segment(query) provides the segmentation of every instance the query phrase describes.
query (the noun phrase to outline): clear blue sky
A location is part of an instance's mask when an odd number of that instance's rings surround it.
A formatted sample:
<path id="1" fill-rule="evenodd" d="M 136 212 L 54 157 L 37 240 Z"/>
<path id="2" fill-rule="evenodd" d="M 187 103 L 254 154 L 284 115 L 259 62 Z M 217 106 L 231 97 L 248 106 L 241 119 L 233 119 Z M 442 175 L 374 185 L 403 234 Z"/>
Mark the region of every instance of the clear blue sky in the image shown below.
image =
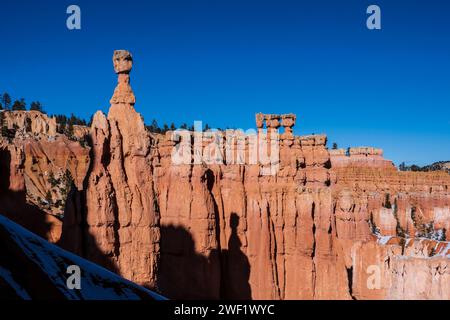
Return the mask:
<path id="1" fill-rule="evenodd" d="M 7 91 L 15 98 L 24 97 L 28 103 L 34 100 L 40 100 L 49 113 L 72 113 L 87 118 L 98 109 L 107 111 L 116 80 L 112 68 L 111 57 L 114 49 L 129 49 L 135 57 L 132 83 L 137 99 L 136 108 L 149 123 L 154 117 L 160 122 L 191 123 L 200 119 L 214 127 L 253 128 L 255 112 L 276 113 L 292 112 L 298 115 L 296 134 L 325 133 L 341 147 L 367 145 L 382 147 L 387 158 L 400 162 L 423 164 L 450 159 L 450 2 L 443 0 L 398 1 L 324 0 L 295 1 L 273 0 L 242 0 L 78 1 L 44 1 L 2 0 L 0 4 L 0 92 Z M 366 9 L 369 4 L 378 4 L 382 11 L 382 31 L 370 31 L 365 27 Z M 82 13 L 82 31 L 69 31 L 66 27 L 66 7 L 71 4 L 80 5 Z"/>

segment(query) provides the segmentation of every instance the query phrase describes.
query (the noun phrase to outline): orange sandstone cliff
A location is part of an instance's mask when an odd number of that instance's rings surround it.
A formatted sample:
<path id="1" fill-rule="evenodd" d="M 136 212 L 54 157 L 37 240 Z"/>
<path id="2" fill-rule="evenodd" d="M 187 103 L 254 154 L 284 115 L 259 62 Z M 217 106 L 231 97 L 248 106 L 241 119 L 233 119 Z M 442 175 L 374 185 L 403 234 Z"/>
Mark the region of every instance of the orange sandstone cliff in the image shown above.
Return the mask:
<path id="1" fill-rule="evenodd" d="M 450 298 L 450 246 L 447 241 L 450 237 L 450 174 L 443 172 L 399 172 L 383 155 L 382 150 L 368 147 L 353 148 L 348 151 L 327 149 L 325 135 L 293 136 L 296 115 L 257 115 L 254 134 L 231 130 L 224 132 L 194 132 L 155 134 L 146 130 L 143 119 L 134 107 L 135 98 L 129 82 L 133 56 L 125 50 L 114 52 L 113 62 L 118 78 L 108 115 L 96 112 L 90 129 L 91 147 L 74 151 L 75 145 L 59 145 L 56 158 L 64 160 L 65 166 L 52 158 L 46 150 L 64 137 L 40 143 L 28 153 L 30 173 L 37 154 L 45 153 L 47 160 L 62 170 L 69 169 L 75 181 L 65 206 L 61 235 L 55 239 L 60 245 L 116 272 L 128 279 L 157 290 L 170 298 L 206 299 L 446 299 Z M 27 150 L 15 142 L 7 144 L 9 158 L 2 152 L 1 163 L 8 163 L 10 182 L 2 185 L 0 195 L 9 190 L 35 190 L 35 177 L 24 187 L 27 157 L 19 155 Z M 174 150 L 185 160 L 174 164 Z M 45 166 L 35 164 L 36 172 L 46 171 Z M 267 150 L 258 144 L 253 141 L 266 141 Z M 251 161 L 256 149 L 257 161 Z"/>
<path id="2" fill-rule="evenodd" d="M 62 221 L 66 201 L 69 191 L 73 188 L 82 189 L 83 181 L 89 167 L 89 148 L 84 147 L 77 141 L 70 140 L 66 136 L 56 133 L 56 120 L 36 111 L 2 111 L 3 126 L 8 132 L 7 136 L 0 136 L 0 212 L 5 215 L 53 242 L 58 241 L 61 235 Z"/>

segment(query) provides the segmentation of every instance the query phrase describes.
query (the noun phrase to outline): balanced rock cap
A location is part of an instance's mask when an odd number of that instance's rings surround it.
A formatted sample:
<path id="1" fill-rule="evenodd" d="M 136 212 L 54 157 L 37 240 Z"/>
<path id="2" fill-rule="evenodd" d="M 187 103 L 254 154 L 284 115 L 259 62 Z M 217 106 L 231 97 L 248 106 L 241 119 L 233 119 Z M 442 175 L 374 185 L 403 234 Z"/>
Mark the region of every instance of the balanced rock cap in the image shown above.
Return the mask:
<path id="1" fill-rule="evenodd" d="M 130 52 L 126 50 L 115 50 L 113 56 L 113 62 L 115 73 L 120 74 L 124 73 L 127 74 L 131 71 L 132 67 L 133 60 L 132 56 Z"/>

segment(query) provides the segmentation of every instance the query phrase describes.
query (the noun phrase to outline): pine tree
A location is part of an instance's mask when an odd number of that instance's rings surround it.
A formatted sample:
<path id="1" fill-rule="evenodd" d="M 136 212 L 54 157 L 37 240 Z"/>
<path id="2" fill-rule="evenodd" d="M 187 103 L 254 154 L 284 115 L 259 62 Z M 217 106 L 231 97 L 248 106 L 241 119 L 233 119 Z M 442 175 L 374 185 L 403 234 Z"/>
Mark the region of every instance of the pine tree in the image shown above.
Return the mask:
<path id="1" fill-rule="evenodd" d="M 334 150 L 337 150 L 338 148 L 338 146 L 336 142 L 334 142 L 332 146 L 333 151 Z"/>
<path id="2" fill-rule="evenodd" d="M 30 107 L 30 111 L 36 111 L 43 112 L 43 108 L 40 102 L 38 101 L 33 101 L 32 103 L 31 101 Z"/>
<path id="3" fill-rule="evenodd" d="M 65 123 L 60 123 L 58 127 L 58 133 L 63 134 L 65 133 L 66 127 L 66 123 L 64 122 Z"/>
<path id="4" fill-rule="evenodd" d="M 25 111 L 26 109 L 26 104 L 24 99 L 22 98 L 19 100 L 15 100 L 12 106 L 12 110 L 15 111 Z"/>
<path id="5" fill-rule="evenodd" d="M 72 123 L 70 121 L 67 127 L 67 133 L 69 137 L 73 137 L 74 133 L 74 128 Z"/>
<path id="6" fill-rule="evenodd" d="M 5 110 L 9 110 L 10 108 L 11 102 L 11 98 L 9 94 L 5 92 L 1 97 L 1 102 Z"/>
<path id="7" fill-rule="evenodd" d="M 155 133 L 161 133 L 161 129 L 160 129 L 156 120 L 157 119 L 153 119 L 150 126 L 148 126 L 149 131 Z"/>

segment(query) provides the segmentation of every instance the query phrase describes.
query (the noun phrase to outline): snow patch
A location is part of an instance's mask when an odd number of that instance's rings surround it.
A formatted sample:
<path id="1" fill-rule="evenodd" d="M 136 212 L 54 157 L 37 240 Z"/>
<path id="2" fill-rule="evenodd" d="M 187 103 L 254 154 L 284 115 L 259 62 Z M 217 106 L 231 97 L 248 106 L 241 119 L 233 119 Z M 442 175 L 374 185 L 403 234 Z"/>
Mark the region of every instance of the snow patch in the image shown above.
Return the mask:
<path id="1" fill-rule="evenodd" d="M 123 278 L 108 270 L 91 262 L 64 250 L 57 246 L 50 243 L 11 221 L 5 217 L 0 215 L 0 224 L 10 233 L 11 237 L 29 258 L 45 271 L 48 276 L 55 286 L 64 294 L 67 299 L 120 300 L 138 300 L 142 298 L 136 293 L 138 291 L 151 297 L 157 300 L 165 300 L 165 298 L 149 290 Z M 67 288 L 66 280 L 70 275 L 66 273 L 68 265 L 78 265 L 81 270 L 81 290 L 71 290 Z"/>
<path id="2" fill-rule="evenodd" d="M 378 235 L 378 243 L 382 245 L 386 245 L 392 237 L 393 236 L 384 236 L 380 235 L 379 237 Z"/>

